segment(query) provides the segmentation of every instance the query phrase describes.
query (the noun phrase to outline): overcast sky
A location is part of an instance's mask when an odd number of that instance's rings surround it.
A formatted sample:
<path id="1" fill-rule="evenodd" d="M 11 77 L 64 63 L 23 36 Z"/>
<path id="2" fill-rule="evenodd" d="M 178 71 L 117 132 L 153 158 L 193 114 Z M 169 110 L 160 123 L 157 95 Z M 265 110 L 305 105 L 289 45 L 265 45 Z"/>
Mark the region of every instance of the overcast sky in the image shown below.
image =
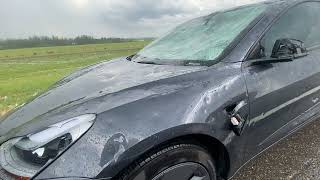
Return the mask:
<path id="1" fill-rule="evenodd" d="M 72 37 L 83 34 L 90 35 L 97 37 L 154 37 L 158 36 L 179 24 L 189 19 L 210 13 L 217 10 L 255 2 L 260 0 L 0 0 L 0 38 L 22 38 L 34 35 L 55 35 L 63 37 Z"/>

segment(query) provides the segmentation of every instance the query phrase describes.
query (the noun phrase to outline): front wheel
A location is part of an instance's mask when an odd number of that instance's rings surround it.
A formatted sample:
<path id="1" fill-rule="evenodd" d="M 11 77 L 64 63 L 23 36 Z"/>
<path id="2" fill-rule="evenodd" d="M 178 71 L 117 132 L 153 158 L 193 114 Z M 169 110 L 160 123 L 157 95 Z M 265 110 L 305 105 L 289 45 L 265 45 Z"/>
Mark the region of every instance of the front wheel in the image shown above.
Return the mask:
<path id="1" fill-rule="evenodd" d="M 158 150 L 153 152 L 141 159 L 134 165 L 129 168 L 127 172 L 123 175 L 121 179 L 126 180 L 216 180 L 217 178 L 214 160 L 206 149 L 200 146 L 192 144 L 175 144 Z"/>

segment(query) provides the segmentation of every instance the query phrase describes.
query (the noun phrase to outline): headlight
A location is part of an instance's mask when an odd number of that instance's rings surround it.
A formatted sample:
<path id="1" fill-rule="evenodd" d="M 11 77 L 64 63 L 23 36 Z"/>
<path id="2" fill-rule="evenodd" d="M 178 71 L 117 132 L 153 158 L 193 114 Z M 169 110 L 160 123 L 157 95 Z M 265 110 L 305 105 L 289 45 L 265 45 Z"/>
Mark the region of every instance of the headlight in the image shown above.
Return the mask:
<path id="1" fill-rule="evenodd" d="M 62 152 L 72 143 L 81 137 L 92 125 L 96 116 L 93 114 L 88 114 L 76 117 L 75 117 L 50 126 L 43 131 L 28 135 L 27 136 L 13 139 L 6 142 L 0 146 L 0 166 L 7 171 L 12 174 L 21 177 L 30 177 L 34 176 L 37 172 L 51 160 L 55 158 Z"/>

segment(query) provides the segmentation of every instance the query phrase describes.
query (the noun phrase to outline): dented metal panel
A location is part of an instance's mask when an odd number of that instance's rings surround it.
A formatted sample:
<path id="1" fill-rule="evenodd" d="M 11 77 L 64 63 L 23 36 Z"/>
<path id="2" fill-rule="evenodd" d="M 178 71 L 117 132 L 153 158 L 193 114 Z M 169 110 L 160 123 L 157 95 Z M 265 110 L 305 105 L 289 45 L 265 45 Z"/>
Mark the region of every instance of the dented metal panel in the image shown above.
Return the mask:
<path id="1" fill-rule="evenodd" d="M 229 103 L 238 102 L 242 100 L 247 100 L 245 85 L 240 72 L 241 68 L 241 63 L 235 64 L 226 64 L 222 63 L 208 69 L 154 82 L 144 86 L 133 88 L 136 89 L 161 90 L 160 92 L 169 87 L 176 87 L 168 89 L 162 93 L 158 93 L 98 114 L 96 122 L 90 131 L 40 175 L 39 178 L 47 176 L 64 176 L 68 175 L 75 176 L 80 173 L 87 177 L 92 177 L 102 172 L 104 176 L 113 176 L 147 150 L 163 142 L 172 138 L 194 133 L 206 134 L 222 140 L 227 138 L 231 132 L 228 126 L 229 121 L 225 121 L 228 117 L 224 110 Z M 80 161 L 85 162 L 76 169 L 71 167 Z M 244 116 L 248 115 L 248 111 L 245 107 L 243 110 Z M 224 98 L 227 95 L 234 98 L 228 99 Z M 143 151 L 133 150 L 143 148 Z M 93 168 L 86 168 L 89 166 Z"/>
<path id="2" fill-rule="evenodd" d="M 99 177 L 112 178 L 147 151 L 169 140 L 186 135 L 199 134 L 213 138 L 223 144 L 230 162 L 229 176 L 233 175 L 243 164 L 263 149 L 256 146 L 266 147 L 275 142 L 292 128 L 296 128 L 308 118 L 315 116 L 319 98 L 318 58 L 319 54 L 308 55 L 306 60 L 314 65 L 306 67 L 303 62 L 276 64 L 271 64 L 264 66 L 251 66 L 244 62 L 252 48 L 279 15 L 288 8 L 303 1 L 275 1 L 261 18 L 244 31 L 229 49 L 225 51 L 224 57 L 220 62 L 209 67 L 203 66 L 183 66 L 140 64 L 121 58 L 92 66 L 75 73 L 59 82 L 49 90 L 17 110 L 0 123 L 0 144 L 14 137 L 22 136 L 39 131 L 48 126 L 60 121 L 83 114 L 92 113 L 98 115 L 91 129 L 66 151 L 40 171 L 34 179 L 64 177 L 85 177 L 92 178 Z M 244 119 L 243 132 L 240 136 L 234 133 L 230 120 L 236 107 L 237 114 Z M 285 111 L 293 110 L 292 116 L 286 116 Z M 279 116 L 271 118 L 274 114 Z M 271 126 L 270 121 L 276 126 Z M 278 121 L 277 117 L 283 118 Z M 298 120 L 293 123 L 292 119 Z"/>

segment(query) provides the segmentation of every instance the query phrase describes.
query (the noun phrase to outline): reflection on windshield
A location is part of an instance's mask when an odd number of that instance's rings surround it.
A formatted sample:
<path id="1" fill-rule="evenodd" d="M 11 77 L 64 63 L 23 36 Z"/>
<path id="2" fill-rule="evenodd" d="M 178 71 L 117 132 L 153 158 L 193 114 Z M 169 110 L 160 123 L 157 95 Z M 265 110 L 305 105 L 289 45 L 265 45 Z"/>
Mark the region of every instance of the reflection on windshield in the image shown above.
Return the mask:
<path id="1" fill-rule="evenodd" d="M 265 4 L 256 5 L 248 6 L 228 11 L 215 13 L 208 16 L 198 18 L 190 21 L 179 26 L 163 37 L 157 40 L 139 52 L 137 56 L 151 58 L 155 61 L 164 60 L 179 60 L 206 61 L 215 60 L 234 39 L 256 18 L 266 9 Z"/>

